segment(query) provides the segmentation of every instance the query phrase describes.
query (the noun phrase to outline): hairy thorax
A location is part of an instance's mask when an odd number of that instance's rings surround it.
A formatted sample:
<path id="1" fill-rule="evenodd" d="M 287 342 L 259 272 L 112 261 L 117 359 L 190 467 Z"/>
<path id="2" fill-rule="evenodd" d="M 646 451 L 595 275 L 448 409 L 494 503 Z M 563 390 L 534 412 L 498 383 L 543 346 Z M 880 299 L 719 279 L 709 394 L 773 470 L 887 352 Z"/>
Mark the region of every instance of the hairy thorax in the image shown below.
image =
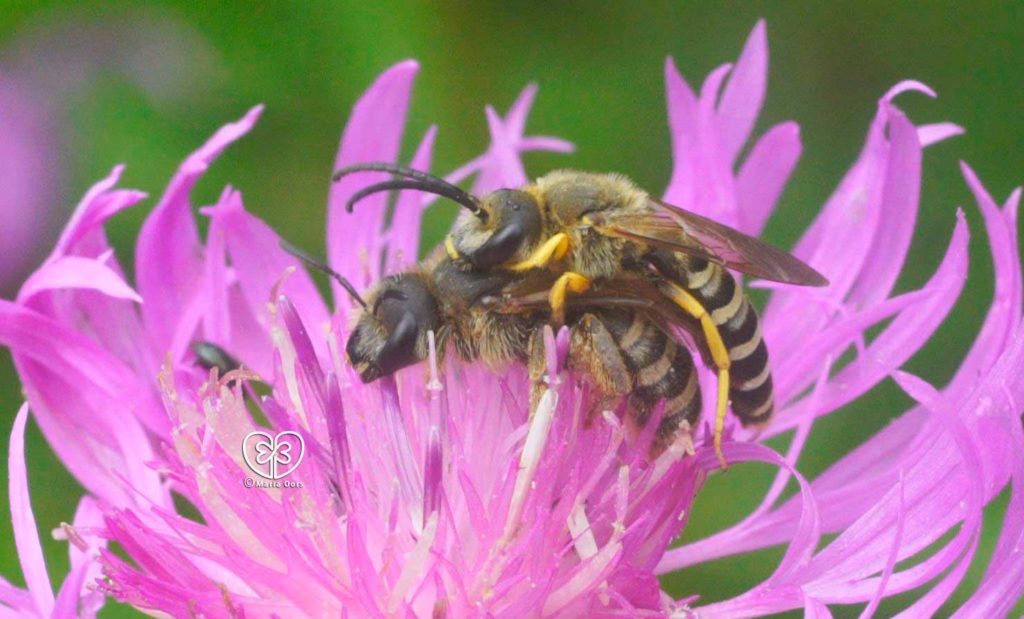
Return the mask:
<path id="1" fill-rule="evenodd" d="M 528 315 L 498 313 L 479 305 L 479 301 L 489 295 L 497 295 L 516 277 L 512 273 L 499 270 L 483 272 L 475 269 L 465 260 L 453 260 L 447 257 L 437 258 L 430 266 L 437 296 L 441 303 L 441 310 L 445 317 L 445 328 L 439 335 L 439 350 L 444 353 L 453 348 L 459 357 L 467 361 L 480 360 L 494 367 L 509 361 L 524 360 L 531 319 Z"/>
<path id="2" fill-rule="evenodd" d="M 569 235 L 571 247 L 567 268 L 593 280 L 612 277 L 619 271 L 623 260 L 632 257 L 628 255 L 631 244 L 621 239 L 602 234 L 595 230 L 592 221 L 611 214 L 619 215 L 646 210 L 647 194 L 633 185 L 627 178 L 619 175 L 564 171 L 555 171 L 537 180 L 534 190 L 545 210 L 547 227 L 545 231 L 547 237 L 562 231 Z"/>

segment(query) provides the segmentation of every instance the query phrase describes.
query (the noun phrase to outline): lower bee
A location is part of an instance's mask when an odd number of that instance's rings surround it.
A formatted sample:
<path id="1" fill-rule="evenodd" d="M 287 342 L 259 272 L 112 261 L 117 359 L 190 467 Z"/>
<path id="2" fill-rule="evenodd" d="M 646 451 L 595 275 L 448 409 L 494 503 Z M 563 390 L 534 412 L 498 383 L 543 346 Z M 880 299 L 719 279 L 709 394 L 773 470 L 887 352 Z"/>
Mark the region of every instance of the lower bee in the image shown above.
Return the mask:
<path id="1" fill-rule="evenodd" d="M 504 271 L 481 271 L 465 260 L 454 260 L 443 254 L 434 256 L 418 268 L 384 277 L 362 298 L 338 273 L 289 247 L 296 256 L 337 278 L 362 307 L 346 344 L 346 355 L 362 381 L 371 382 L 427 359 L 429 353 L 428 332 L 434 332 L 439 356 L 453 353 L 465 361 L 481 361 L 495 367 L 509 362 L 526 364 L 532 381 L 531 412 L 547 387 L 543 377 L 547 367 L 542 332 L 549 319 L 545 304 L 528 306 L 517 300 L 506 300 L 505 292 L 517 285 L 543 289 L 549 284 L 547 275 L 534 279 Z M 658 291 L 651 283 L 631 282 L 628 286 L 647 285 L 647 300 L 621 298 L 613 300 L 594 294 L 573 301 L 568 324 L 570 339 L 567 363 L 599 392 L 592 412 L 614 408 L 625 399 L 637 426 L 645 426 L 659 403 L 664 401 L 664 410 L 651 451 L 658 454 L 681 431 L 685 432 L 697 422 L 702 407 L 696 368 L 689 350 L 667 325 L 681 313 L 663 297 L 658 309 Z"/>
<path id="2" fill-rule="evenodd" d="M 520 189 L 501 189 L 478 199 L 434 176 L 394 164 L 372 163 L 351 166 L 337 171 L 334 178 L 361 171 L 383 171 L 402 177 L 367 187 L 353 196 L 348 207 L 369 194 L 392 189 L 417 189 L 450 198 L 466 208 L 444 246 L 452 260 L 467 260 L 478 268 L 496 272 L 525 273 L 542 269 L 558 273 L 547 294 L 553 324 L 565 323 L 568 295 L 582 293 L 625 274 L 657 274 L 660 293 L 675 303 L 695 325 L 694 336 L 707 347 L 709 365 L 717 372 L 718 388 L 715 421 L 715 449 L 724 466 L 721 447 L 726 411 L 731 399 L 733 411 L 743 425 L 765 424 L 775 411 L 770 367 L 756 312 L 728 269 L 765 279 L 797 285 L 824 286 L 829 282 L 811 267 L 787 253 L 717 222 L 655 199 L 622 176 L 557 170 Z"/>
<path id="3" fill-rule="evenodd" d="M 545 323 L 545 318 L 535 313 L 491 311 L 479 303 L 483 299 L 493 299 L 520 277 L 507 272 L 479 270 L 466 260 L 452 260 L 442 253 L 437 253 L 418 267 L 384 277 L 369 290 L 364 299 L 345 278 L 322 263 L 285 243 L 284 248 L 308 265 L 326 273 L 339 282 L 361 307 L 346 345 L 347 357 L 363 382 L 371 382 L 426 359 L 429 353 L 428 332 L 435 333 L 438 353 L 443 356 L 450 350 L 466 361 L 482 361 L 494 367 L 509 362 L 528 362 L 531 334 Z"/>

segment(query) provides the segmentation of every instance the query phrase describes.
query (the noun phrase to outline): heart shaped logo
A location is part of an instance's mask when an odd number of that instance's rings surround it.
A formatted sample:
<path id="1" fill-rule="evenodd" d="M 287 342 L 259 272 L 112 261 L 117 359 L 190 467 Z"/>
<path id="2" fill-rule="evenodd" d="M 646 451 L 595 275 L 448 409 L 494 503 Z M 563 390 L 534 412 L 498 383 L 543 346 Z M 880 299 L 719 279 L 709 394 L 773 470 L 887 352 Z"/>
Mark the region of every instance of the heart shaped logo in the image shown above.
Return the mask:
<path id="1" fill-rule="evenodd" d="M 304 455 L 304 441 L 301 435 L 294 431 L 282 431 L 273 436 L 264 431 L 258 430 L 246 435 L 242 442 L 242 455 L 247 465 L 253 473 L 270 480 L 278 480 L 292 473 L 301 462 Z"/>

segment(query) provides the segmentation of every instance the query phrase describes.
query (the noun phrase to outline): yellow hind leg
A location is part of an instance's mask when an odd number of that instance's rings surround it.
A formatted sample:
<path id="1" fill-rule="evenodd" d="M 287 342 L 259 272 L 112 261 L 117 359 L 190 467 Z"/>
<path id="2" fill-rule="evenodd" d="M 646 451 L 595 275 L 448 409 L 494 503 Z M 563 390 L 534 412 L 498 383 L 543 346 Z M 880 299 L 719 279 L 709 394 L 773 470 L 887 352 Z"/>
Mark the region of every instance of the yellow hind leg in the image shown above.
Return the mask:
<path id="1" fill-rule="evenodd" d="M 567 294 L 570 292 L 583 292 L 590 288 L 590 280 L 584 276 L 574 272 L 565 272 L 557 279 L 549 292 L 549 302 L 552 312 L 552 322 L 557 328 L 565 323 L 565 307 Z"/>
<path id="2" fill-rule="evenodd" d="M 727 464 L 722 451 L 722 439 L 728 403 L 730 358 L 720 332 L 706 309 L 690 292 L 672 282 L 662 281 L 659 286 L 663 292 L 685 311 L 700 322 L 704 336 L 711 354 L 712 360 L 717 369 L 718 385 L 714 432 L 714 449 L 723 470 L 727 470 Z"/>

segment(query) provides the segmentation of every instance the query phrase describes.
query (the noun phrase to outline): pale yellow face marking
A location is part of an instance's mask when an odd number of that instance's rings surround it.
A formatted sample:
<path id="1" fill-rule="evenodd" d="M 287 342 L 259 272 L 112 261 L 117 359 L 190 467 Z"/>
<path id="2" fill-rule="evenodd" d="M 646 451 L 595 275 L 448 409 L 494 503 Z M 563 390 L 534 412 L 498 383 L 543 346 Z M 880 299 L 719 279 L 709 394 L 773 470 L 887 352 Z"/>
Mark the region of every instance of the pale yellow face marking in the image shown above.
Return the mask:
<path id="1" fill-rule="evenodd" d="M 457 260 L 461 257 L 457 249 L 451 236 L 450 235 L 445 238 L 444 246 L 447 254 L 453 260 Z"/>

